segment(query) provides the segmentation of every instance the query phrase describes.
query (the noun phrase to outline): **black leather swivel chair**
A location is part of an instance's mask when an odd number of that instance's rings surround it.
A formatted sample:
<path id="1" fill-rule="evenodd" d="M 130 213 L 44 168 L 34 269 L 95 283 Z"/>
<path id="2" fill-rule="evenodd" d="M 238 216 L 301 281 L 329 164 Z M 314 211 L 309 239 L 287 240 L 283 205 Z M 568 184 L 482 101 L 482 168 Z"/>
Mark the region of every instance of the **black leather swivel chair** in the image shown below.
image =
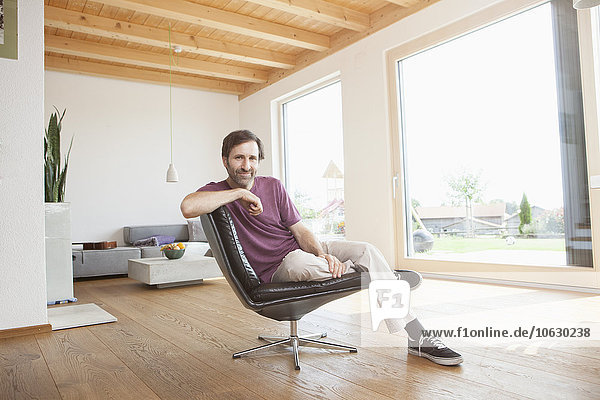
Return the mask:
<path id="1" fill-rule="evenodd" d="M 201 222 L 214 256 L 224 276 L 239 299 L 245 307 L 266 317 L 280 321 L 290 321 L 290 335 L 286 337 L 275 337 L 259 336 L 259 339 L 269 341 L 268 344 L 233 354 L 233 358 L 278 345 L 292 346 L 296 370 L 300 370 L 298 351 L 298 347 L 302 345 L 348 351 L 357 353 L 357 348 L 322 341 L 314 339 L 326 337 L 325 333 L 302 337 L 298 336 L 297 323 L 304 315 L 329 302 L 359 291 L 369 283 L 368 273 L 362 279 L 359 272 L 346 274 L 342 277 L 323 281 L 276 283 L 261 284 L 258 277 L 249 263 L 239 242 L 233 221 L 226 207 L 222 206 L 211 213 L 201 216 Z"/>

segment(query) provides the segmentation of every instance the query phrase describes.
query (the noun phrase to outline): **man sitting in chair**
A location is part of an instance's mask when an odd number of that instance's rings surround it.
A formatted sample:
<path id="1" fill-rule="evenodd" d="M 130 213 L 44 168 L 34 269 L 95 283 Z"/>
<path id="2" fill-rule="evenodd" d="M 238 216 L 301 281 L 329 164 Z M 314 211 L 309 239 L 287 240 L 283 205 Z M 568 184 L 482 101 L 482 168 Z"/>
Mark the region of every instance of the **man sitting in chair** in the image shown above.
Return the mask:
<path id="1" fill-rule="evenodd" d="M 181 204 L 182 214 L 187 218 L 194 218 L 211 212 L 226 204 L 233 220 L 241 244 L 248 260 L 262 282 L 317 281 L 340 277 L 347 272 L 369 272 L 371 279 L 396 279 L 396 276 L 379 250 L 372 245 L 364 242 L 338 241 L 319 242 L 311 231 L 304 226 L 298 211 L 280 181 L 272 177 L 256 176 L 260 162 L 264 157 L 263 145 L 260 139 L 249 130 L 237 130 L 224 137 L 222 148 L 222 160 L 229 177 L 221 182 L 212 182 L 185 197 Z M 403 319 L 385 319 L 389 331 L 393 333 L 405 329 L 409 335 L 408 353 L 423 357 L 442 365 L 458 365 L 463 361 L 462 356 L 444 345 L 438 338 L 423 335 L 423 327 L 414 314 L 410 313 Z M 400 270 L 400 279 L 406 280 L 413 290 L 421 283 L 421 275 L 414 271 Z"/>

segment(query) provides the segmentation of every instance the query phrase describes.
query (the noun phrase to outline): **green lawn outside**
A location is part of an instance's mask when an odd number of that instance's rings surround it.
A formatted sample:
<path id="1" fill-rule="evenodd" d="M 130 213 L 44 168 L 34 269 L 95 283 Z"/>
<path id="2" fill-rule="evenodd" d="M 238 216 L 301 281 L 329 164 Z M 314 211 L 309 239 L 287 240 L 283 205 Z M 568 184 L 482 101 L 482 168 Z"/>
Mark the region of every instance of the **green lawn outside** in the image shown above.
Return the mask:
<path id="1" fill-rule="evenodd" d="M 449 237 L 435 238 L 434 245 L 432 251 L 444 251 L 456 253 L 463 253 L 490 250 L 528 250 L 551 251 L 566 251 L 564 239 L 559 238 L 553 239 L 521 238 L 517 238 L 515 245 L 507 245 L 506 240 L 501 238 L 471 238 Z"/>

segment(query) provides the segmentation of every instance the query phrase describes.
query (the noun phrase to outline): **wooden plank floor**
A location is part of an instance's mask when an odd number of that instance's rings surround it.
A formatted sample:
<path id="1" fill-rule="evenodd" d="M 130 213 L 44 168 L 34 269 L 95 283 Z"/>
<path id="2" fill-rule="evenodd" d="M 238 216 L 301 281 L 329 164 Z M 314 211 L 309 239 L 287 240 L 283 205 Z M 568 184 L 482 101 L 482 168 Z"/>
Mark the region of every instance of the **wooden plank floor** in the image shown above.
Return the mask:
<path id="1" fill-rule="evenodd" d="M 329 340 L 360 347 L 358 355 L 301 347 L 301 371 L 294 371 L 292 354 L 285 348 L 235 360 L 231 358 L 231 353 L 261 344 L 255 337 L 259 334 L 275 335 L 288 333 L 288 324 L 270 320 L 244 309 L 223 279 L 210 280 L 198 285 L 157 290 L 127 278 L 76 282 L 74 292 L 80 303 L 96 303 L 118 318 L 118 322 L 24 337 L 0 340 L 0 399 L 392 399 L 473 398 L 600 399 L 600 299 L 598 295 L 427 279 L 412 296 L 412 307 L 427 328 L 455 329 L 459 326 L 475 329 L 484 326 L 512 329 L 521 326 L 592 326 L 592 338 L 562 341 L 513 339 L 509 342 L 498 342 L 490 338 L 443 340 L 464 355 L 465 362 L 460 367 L 443 367 L 406 353 L 406 336 L 387 334 L 383 325 L 377 333 L 370 330 L 365 291 L 330 303 L 303 318 L 299 325 L 301 333 L 327 332 Z"/>

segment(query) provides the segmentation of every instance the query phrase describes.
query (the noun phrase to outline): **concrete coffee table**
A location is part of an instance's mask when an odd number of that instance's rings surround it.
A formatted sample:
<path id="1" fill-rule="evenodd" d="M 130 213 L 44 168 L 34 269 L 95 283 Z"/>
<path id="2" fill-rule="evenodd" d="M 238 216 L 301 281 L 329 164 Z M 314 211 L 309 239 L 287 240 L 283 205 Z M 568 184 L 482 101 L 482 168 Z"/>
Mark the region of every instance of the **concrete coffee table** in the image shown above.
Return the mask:
<path id="1" fill-rule="evenodd" d="M 132 278 L 150 285 L 155 285 L 160 288 L 199 283 L 204 279 L 223 276 L 214 258 L 194 255 L 184 255 L 182 258 L 171 260 L 164 257 L 152 258 L 128 259 L 128 276 Z"/>

